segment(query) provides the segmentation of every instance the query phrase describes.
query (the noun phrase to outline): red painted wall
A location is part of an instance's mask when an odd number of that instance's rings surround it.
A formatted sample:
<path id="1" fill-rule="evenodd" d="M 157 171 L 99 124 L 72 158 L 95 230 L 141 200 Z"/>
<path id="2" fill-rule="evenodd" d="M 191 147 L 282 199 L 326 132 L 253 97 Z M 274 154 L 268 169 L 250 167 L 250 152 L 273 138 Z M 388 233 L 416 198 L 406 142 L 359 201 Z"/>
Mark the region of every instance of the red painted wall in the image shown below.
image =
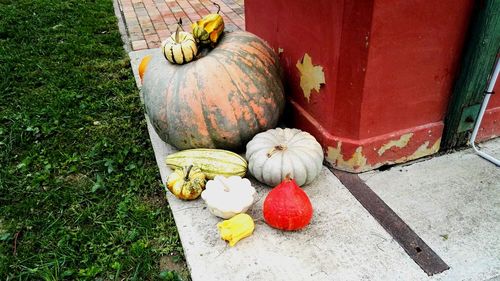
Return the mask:
<path id="1" fill-rule="evenodd" d="M 323 86 L 322 91 L 330 93 L 337 93 L 336 77 L 338 73 L 338 64 L 340 53 L 340 43 L 343 13 L 343 1 L 322 0 L 316 1 L 295 1 L 290 6 L 290 1 L 282 0 L 265 1 L 261 0 L 252 1 L 245 1 L 246 23 L 246 29 L 265 39 L 275 50 L 283 49 L 281 56 L 287 80 L 289 98 L 298 103 L 317 119 L 321 119 L 325 128 L 333 128 L 334 118 L 323 118 L 324 112 L 331 112 L 335 104 L 335 95 L 316 95 L 313 92 L 310 105 L 299 90 L 300 78 L 297 73 L 296 64 L 307 52 L 313 59 L 313 63 L 321 63 L 325 70 L 326 85 Z"/>
<path id="2" fill-rule="evenodd" d="M 328 161 L 342 169 L 356 172 L 366 170 L 388 163 L 403 162 L 437 152 L 454 80 L 457 73 L 474 0 L 446 0 L 436 1 L 414 0 L 370 0 L 366 1 L 346 0 L 322 0 L 314 1 L 292 0 L 249 0 L 245 2 L 246 18 L 246 30 L 254 33 L 268 41 L 276 51 L 282 50 L 280 57 L 286 73 L 287 96 L 294 114 L 290 117 L 293 125 L 310 132 L 323 144 Z M 323 66 L 326 84 L 321 86 L 319 93 L 313 90 L 308 102 L 300 86 L 300 74 L 296 66 L 306 52 L 311 56 L 313 64 Z M 495 96 L 492 106 L 499 106 L 499 98 Z M 405 145 L 393 143 L 402 140 L 406 141 Z"/>
<path id="3" fill-rule="evenodd" d="M 388 0 L 384 1 L 375 1 L 367 69 L 361 113 L 360 137 L 366 138 L 384 134 L 399 128 L 410 128 L 429 123 L 439 122 L 444 119 L 448 105 L 455 76 L 461 57 L 461 52 L 472 6 L 472 1 L 432 1 L 432 5 L 427 1 L 411 1 Z"/>

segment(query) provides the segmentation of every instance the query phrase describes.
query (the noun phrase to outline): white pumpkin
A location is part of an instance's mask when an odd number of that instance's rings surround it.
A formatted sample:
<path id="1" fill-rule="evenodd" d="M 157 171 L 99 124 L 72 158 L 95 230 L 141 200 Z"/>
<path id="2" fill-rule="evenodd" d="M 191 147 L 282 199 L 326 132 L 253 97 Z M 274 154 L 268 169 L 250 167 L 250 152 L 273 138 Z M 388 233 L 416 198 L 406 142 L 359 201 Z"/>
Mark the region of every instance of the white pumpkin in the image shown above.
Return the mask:
<path id="1" fill-rule="evenodd" d="M 256 192 L 255 188 L 253 187 L 248 179 L 237 176 L 231 176 L 227 178 L 223 176 L 215 176 L 214 180 L 209 180 L 206 184 L 205 189 L 202 193 L 201 196 L 207 205 L 210 212 L 214 215 L 224 219 L 228 219 L 240 213 L 246 212 L 250 206 L 254 203 Z"/>
<path id="2" fill-rule="evenodd" d="M 248 171 L 259 181 L 274 187 L 285 179 L 288 173 L 295 180 L 299 186 L 311 183 L 321 172 L 324 156 L 322 147 L 313 136 L 306 132 L 296 129 L 283 128 L 272 129 L 258 134 L 246 145 L 246 156 L 248 163 Z"/>

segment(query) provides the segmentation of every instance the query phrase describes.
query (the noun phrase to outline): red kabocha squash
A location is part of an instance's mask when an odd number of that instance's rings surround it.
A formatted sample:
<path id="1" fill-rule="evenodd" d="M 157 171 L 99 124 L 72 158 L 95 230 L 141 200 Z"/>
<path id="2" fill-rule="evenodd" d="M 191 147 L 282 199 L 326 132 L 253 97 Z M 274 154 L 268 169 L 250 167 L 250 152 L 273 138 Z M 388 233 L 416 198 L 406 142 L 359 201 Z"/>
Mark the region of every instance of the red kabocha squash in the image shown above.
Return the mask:
<path id="1" fill-rule="evenodd" d="M 238 31 L 225 34 L 215 48 L 203 56 L 189 63 L 182 65 L 173 65 L 166 61 L 160 51 L 153 55 L 143 76 L 143 92 L 146 111 L 156 131 L 161 139 L 180 149 L 199 148 L 219 148 L 239 151 L 256 133 L 275 127 L 284 108 L 284 95 L 278 56 L 263 40 L 248 32 Z"/>
<path id="2" fill-rule="evenodd" d="M 313 211 L 312 205 L 306 193 L 298 186 L 294 180 L 288 177 L 268 193 L 263 205 L 263 215 L 267 224 L 278 229 L 290 231 L 302 229 L 308 225 L 312 219 Z"/>

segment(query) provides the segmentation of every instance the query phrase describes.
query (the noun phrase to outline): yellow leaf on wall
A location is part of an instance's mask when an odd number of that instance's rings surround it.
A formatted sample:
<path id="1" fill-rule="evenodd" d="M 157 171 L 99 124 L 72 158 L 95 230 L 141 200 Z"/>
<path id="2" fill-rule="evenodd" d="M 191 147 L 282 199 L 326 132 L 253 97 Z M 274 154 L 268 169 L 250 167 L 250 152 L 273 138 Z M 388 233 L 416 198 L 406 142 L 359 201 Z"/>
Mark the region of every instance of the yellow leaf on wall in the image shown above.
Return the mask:
<path id="1" fill-rule="evenodd" d="M 300 85 L 303 91 L 304 95 L 308 102 L 310 98 L 311 92 L 314 88 L 319 94 L 321 84 L 325 84 L 325 78 L 323 70 L 323 67 L 318 65 L 317 66 L 313 66 L 311 57 L 306 53 L 303 58 L 303 59 L 298 61 L 296 65 L 300 73 Z"/>

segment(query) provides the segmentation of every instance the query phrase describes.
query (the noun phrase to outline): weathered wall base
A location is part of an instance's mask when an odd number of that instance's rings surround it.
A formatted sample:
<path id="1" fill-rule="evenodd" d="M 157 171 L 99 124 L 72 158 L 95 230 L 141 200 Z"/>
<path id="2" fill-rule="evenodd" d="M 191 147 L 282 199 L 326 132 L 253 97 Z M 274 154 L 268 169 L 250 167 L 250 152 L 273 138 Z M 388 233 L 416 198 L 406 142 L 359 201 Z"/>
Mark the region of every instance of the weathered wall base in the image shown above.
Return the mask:
<path id="1" fill-rule="evenodd" d="M 358 173 L 372 170 L 384 165 L 402 163 L 433 154 L 439 151 L 442 133 L 444 127 L 443 122 L 437 122 L 394 132 L 387 134 L 361 140 L 357 140 L 337 137 L 332 135 L 319 124 L 313 117 L 300 107 L 297 103 L 291 102 L 294 111 L 293 122 L 302 128 L 308 128 L 311 134 L 313 134 L 322 145 L 325 151 L 325 160 L 334 168 L 350 172 Z"/>

